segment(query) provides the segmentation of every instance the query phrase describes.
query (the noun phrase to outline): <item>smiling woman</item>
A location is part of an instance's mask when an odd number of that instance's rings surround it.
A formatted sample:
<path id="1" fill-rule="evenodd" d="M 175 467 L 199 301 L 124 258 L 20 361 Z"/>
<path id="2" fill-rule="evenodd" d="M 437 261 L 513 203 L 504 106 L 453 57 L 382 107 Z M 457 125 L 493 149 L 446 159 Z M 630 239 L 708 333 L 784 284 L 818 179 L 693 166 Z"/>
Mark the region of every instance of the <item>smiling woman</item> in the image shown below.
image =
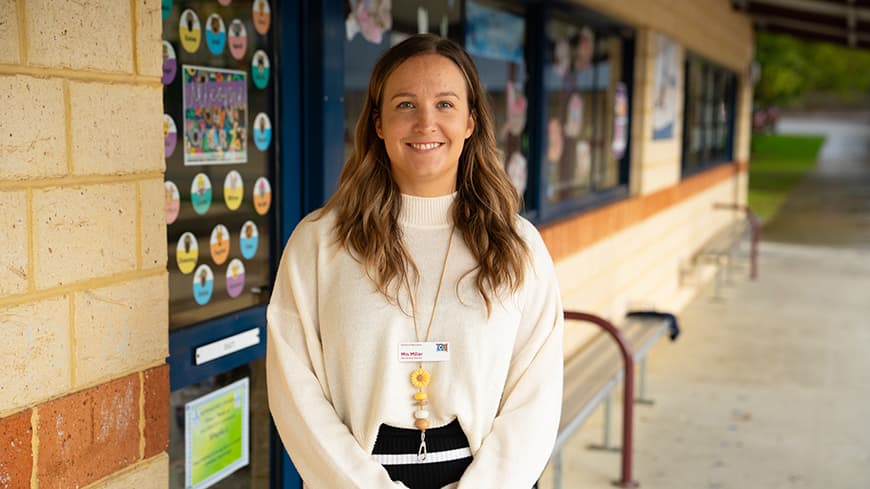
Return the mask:
<path id="1" fill-rule="evenodd" d="M 499 159 L 490 108 L 473 61 L 458 43 L 429 34 L 414 35 L 387 51 L 375 65 L 355 132 L 353 150 L 344 167 L 336 195 L 297 226 L 285 249 L 268 312 L 268 379 L 271 410 L 280 436 L 307 487 L 410 488 L 414 489 L 531 488 L 544 468 L 554 444 L 561 403 L 562 373 L 562 306 L 552 261 L 537 230 L 517 213 L 520 200 Z"/>
<path id="2" fill-rule="evenodd" d="M 472 133 L 474 126 L 474 119 L 469 110 L 463 74 L 453 62 L 440 55 L 433 54 L 413 57 L 400 65 L 389 78 L 384 90 L 384 100 L 381 110 L 375 117 L 376 132 L 384 142 L 394 178 L 402 193 L 426 197 L 446 195 L 454 191 L 459 160 L 465 141 Z"/>

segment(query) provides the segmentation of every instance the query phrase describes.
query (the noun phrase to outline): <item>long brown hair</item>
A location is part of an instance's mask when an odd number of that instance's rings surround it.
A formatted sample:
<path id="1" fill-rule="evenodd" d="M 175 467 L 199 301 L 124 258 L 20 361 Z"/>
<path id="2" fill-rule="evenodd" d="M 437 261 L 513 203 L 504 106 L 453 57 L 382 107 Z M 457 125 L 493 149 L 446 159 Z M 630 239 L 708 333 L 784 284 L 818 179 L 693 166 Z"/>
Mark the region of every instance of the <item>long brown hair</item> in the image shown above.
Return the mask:
<path id="1" fill-rule="evenodd" d="M 521 286 L 529 253 L 527 245 L 517 231 L 518 194 L 502 168 L 497 150 L 491 111 L 474 63 L 461 46 L 453 41 L 430 34 L 413 35 L 389 50 L 380 58 L 372 73 L 366 99 L 355 128 L 354 148 L 341 173 L 337 190 L 323 210 L 336 212 L 335 232 L 338 242 L 361 261 L 378 290 L 393 302 L 409 270 L 416 281 L 418 270 L 403 244 L 401 228 L 398 223 L 402 200 L 399 187 L 392 178 L 390 162 L 384 144 L 375 131 L 375 120 L 380 112 L 386 80 L 398 66 L 411 57 L 436 53 L 453 61 L 464 75 L 467 86 L 469 109 L 475 123 L 473 133 L 465 142 L 459 161 L 456 186 L 457 197 L 452 207 L 453 221 L 479 265 L 465 275 L 476 271 L 475 284 L 490 313 L 493 295 L 506 288 L 514 292 Z"/>

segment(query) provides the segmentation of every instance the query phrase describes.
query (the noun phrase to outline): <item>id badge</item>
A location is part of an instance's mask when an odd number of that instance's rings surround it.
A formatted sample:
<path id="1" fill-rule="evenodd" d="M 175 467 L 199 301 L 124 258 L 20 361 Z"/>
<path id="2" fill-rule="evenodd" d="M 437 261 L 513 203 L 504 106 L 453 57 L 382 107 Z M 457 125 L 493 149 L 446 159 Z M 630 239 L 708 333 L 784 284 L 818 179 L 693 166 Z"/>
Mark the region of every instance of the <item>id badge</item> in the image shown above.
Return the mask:
<path id="1" fill-rule="evenodd" d="M 398 343 L 398 358 L 400 362 L 436 362 L 449 361 L 450 355 L 449 342 L 414 342 L 410 343 Z"/>

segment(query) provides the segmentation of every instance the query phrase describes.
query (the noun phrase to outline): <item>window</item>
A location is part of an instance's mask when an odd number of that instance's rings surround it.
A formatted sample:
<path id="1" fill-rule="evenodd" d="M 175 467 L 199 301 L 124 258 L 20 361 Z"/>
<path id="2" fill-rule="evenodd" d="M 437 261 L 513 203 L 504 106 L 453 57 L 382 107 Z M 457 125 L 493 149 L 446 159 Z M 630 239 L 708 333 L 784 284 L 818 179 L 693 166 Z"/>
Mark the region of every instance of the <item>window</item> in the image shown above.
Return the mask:
<path id="1" fill-rule="evenodd" d="M 470 1 L 466 2 L 465 48 L 469 53 L 478 69 L 484 89 L 487 93 L 493 114 L 495 135 L 502 164 L 521 197 L 527 189 L 529 144 L 527 129 L 528 101 L 526 94 L 527 76 L 525 57 L 525 20 L 520 13 L 513 12 L 495 2 Z"/>
<path id="2" fill-rule="evenodd" d="M 413 34 L 420 32 L 431 32 L 460 42 L 460 2 L 453 0 L 423 0 L 416 2 L 391 2 L 387 0 L 348 0 L 345 4 L 345 22 L 346 40 L 344 50 L 344 154 L 345 160 L 350 156 L 353 146 L 355 126 L 366 97 L 370 75 L 379 57 L 388 49 Z"/>
<path id="3" fill-rule="evenodd" d="M 586 22 L 555 16 L 546 23 L 546 39 L 544 67 L 544 98 L 547 113 L 542 144 L 542 155 L 545 196 L 541 199 L 545 216 L 552 216 L 599 201 L 606 193 L 627 185 L 630 75 L 631 50 L 633 46 L 629 33 L 596 17 Z"/>
<path id="4" fill-rule="evenodd" d="M 736 82 L 736 74 L 694 55 L 688 55 L 686 63 L 686 81 L 682 169 L 684 176 L 690 175 L 713 165 L 731 160 L 733 135 Z"/>

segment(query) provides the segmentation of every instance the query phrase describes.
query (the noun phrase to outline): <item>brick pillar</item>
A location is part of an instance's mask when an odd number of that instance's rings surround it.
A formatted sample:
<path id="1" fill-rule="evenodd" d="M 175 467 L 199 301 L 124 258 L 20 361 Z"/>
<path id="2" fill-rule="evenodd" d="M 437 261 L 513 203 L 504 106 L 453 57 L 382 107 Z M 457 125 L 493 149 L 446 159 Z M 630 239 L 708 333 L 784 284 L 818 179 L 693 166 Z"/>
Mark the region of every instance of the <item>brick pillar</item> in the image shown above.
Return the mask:
<path id="1" fill-rule="evenodd" d="M 168 348 L 168 292 L 164 212 L 161 59 L 161 9 L 159 0 L 0 0 L 0 180 L 0 403 L 0 489 L 100 487 L 164 488 L 168 486 Z"/>

